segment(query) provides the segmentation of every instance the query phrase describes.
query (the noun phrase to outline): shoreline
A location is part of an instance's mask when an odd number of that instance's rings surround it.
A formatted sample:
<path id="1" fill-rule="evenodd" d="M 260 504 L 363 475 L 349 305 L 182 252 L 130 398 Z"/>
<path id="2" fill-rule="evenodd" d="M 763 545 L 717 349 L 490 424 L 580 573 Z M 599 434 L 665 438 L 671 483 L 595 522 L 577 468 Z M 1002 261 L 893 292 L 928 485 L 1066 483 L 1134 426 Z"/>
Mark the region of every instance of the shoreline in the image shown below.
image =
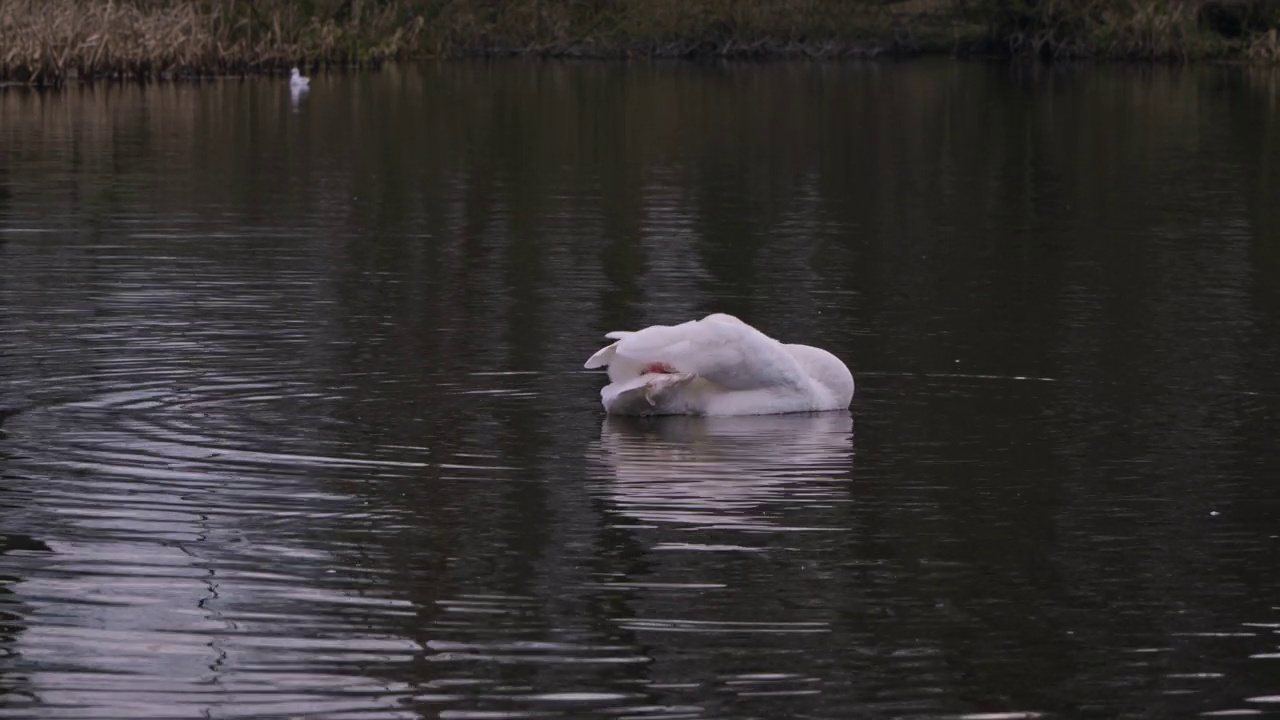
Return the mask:
<path id="1" fill-rule="evenodd" d="M 308 69 L 376 67 L 386 62 L 481 57 L 640 59 L 826 60 L 931 56 L 1116 60 L 1162 62 L 1222 61 L 1264 65 L 1280 61 L 1280 10 L 1269 0 L 1081 0 L 1065 11 L 1059 4 L 994 0 L 612 0 L 590 4 L 568 0 L 512 0 L 496 5 L 479 0 L 311 0 L 307 14 L 289 0 L 0 0 L 0 85 L 50 87 L 99 81 L 157 81 L 278 74 L 295 65 Z"/>

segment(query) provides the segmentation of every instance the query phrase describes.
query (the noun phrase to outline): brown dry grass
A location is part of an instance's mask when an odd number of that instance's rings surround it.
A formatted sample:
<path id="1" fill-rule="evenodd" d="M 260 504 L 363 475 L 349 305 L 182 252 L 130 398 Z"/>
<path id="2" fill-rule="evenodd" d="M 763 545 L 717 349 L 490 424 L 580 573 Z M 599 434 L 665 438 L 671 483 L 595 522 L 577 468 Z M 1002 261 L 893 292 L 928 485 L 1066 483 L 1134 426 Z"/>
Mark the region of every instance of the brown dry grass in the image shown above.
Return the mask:
<path id="1" fill-rule="evenodd" d="M 133 77 L 146 79 L 238 73 L 277 69 L 302 62 L 373 63 L 413 52 L 422 26 L 420 18 L 403 23 L 392 7 L 341 22 L 301 13 L 296 3 L 283 2 L 250 4 L 235 0 L 203 0 L 184 2 L 133 0 L 0 0 L 0 77 L 40 85 L 57 85 L 70 78 Z"/>
<path id="2" fill-rule="evenodd" d="M 830 57 L 943 48 L 955 44 L 955 29 L 938 21 L 957 0 L 252 0 L 0 0 L 0 78 L 38 84 L 59 84 L 71 78 L 131 77 L 162 78 L 278 70 L 293 64 L 374 64 L 393 58 L 498 53 L 541 54 L 568 56 L 790 56 Z"/>
<path id="3" fill-rule="evenodd" d="M 0 79 L 55 86 L 72 78 L 133 77 L 145 79 L 276 71 L 294 64 L 376 64 L 392 58 L 498 53 L 592 56 L 836 57 L 894 52 L 961 52 L 973 50 L 1046 57 L 1085 56 L 1166 59 L 1233 57 L 1261 62 L 1280 60 L 1280 15 L 1267 15 L 1266 0 L 0 0 Z M 1205 17 L 1209 7 L 1248 10 L 1248 28 L 1226 36 Z"/>

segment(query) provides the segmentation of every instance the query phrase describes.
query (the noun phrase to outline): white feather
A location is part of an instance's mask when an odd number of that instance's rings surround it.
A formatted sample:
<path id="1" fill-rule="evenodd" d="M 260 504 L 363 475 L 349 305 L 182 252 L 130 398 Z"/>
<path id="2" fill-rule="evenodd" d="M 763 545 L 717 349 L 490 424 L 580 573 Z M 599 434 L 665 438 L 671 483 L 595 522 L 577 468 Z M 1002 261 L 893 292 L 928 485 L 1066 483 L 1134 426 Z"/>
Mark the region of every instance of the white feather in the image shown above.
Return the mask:
<path id="1" fill-rule="evenodd" d="M 606 411 L 612 414 L 746 415 L 845 409 L 853 396 L 854 381 L 846 365 L 828 352 L 808 346 L 783 344 L 730 315 L 715 314 L 674 326 L 655 325 L 636 332 L 614 331 L 606 336 L 617 341 L 593 354 L 584 365 L 589 369 L 607 366 L 610 383 L 600 392 Z"/>

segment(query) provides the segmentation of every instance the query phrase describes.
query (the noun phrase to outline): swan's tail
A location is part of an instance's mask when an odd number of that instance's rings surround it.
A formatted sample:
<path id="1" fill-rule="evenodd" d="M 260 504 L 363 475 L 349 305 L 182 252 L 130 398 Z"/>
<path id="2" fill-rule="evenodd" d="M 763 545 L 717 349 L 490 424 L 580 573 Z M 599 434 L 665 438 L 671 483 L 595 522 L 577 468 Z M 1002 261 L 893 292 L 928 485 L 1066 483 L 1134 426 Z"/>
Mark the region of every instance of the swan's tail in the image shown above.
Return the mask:
<path id="1" fill-rule="evenodd" d="M 622 415 L 646 415 L 679 414 L 688 412 L 685 389 L 697 376 L 689 373 L 649 373 L 628 380 L 609 384 L 601 390 L 602 400 L 607 413 Z"/>

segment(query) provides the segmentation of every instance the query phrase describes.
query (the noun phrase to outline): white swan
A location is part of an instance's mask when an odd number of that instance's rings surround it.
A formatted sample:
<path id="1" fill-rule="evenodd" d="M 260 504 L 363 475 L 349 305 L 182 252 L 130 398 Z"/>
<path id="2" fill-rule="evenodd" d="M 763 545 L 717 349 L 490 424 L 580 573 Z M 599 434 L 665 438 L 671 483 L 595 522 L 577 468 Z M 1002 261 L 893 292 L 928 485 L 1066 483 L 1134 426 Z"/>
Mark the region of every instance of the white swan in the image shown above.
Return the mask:
<path id="1" fill-rule="evenodd" d="M 290 89 L 294 91 L 308 90 L 310 79 L 301 75 L 299 70 L 296 66 L 291 69 L 290 85 Z"/>
<path id="2" fill-rule="evenodd" d="M 713 313 L 705 318 L 673 326 L 655 325 L 636 332 L 614 331 L 605 336 L 617 341 L 595 353 L 585 364 L 586 369 L 607 366 L 610 383 L 601 390 L 602 402 L 607 413 L 622 415 L 754 415 L 847 409 L 854 392 L 854 380 L 847 366 L 831 353 L 811 346 L 780 343 L 733 316 Z"/>

